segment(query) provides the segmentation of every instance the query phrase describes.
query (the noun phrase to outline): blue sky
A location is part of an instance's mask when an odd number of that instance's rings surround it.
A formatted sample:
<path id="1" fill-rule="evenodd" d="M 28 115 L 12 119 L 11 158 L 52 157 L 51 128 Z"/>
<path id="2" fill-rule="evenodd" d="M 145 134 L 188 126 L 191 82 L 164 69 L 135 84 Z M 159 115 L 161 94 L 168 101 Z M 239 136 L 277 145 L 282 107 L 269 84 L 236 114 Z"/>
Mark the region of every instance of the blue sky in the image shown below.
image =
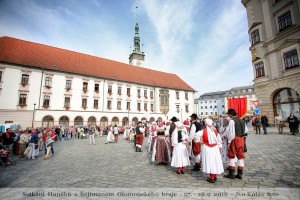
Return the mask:
<path id="1" fill-rule="evenodd" d="M 131 46 L 133 46 L 134 27 L 136 19 L 135 14 L 137 12 L 140 29 L 140 34 L 146 61 L 145 67 L 170 73 L 175 73 L 198 91 L 196 97 L 206 92 L 210 92 L 230 89 L 231 87 L 248 85 L 252 84 L 253 74 L 251 62 L 251 55 L 248 49 L 250 45 L 247 31 L 248 29 L 246 11 L 239 0 L 138 0 L 139 8 L 136 12 L 136 0 L 130 0 L 9 0 L 0 0 L 0 36 L 9 36 L 71 50 L 96 56 L 127 63 Z"/>

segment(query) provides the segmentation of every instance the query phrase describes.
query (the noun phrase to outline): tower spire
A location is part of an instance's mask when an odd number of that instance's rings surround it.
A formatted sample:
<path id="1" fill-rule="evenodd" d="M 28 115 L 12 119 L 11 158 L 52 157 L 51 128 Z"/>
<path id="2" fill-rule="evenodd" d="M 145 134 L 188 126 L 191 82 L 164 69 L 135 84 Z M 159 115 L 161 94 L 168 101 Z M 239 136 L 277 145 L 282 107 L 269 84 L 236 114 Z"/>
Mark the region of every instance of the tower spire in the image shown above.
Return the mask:
<path id="1" fill-rule="evenodd" d="M 143 66 L 144 62 L 144 52 L 141 51 L 140 37 L 139 32 L 138 15 L 138 5 L 136 0 L 136 4 L 135 21 L 135 27 L 134 42 L 134 46 L 132 52 L 129 57 L 129 63 L 133 65 L 139 66 Z"/>

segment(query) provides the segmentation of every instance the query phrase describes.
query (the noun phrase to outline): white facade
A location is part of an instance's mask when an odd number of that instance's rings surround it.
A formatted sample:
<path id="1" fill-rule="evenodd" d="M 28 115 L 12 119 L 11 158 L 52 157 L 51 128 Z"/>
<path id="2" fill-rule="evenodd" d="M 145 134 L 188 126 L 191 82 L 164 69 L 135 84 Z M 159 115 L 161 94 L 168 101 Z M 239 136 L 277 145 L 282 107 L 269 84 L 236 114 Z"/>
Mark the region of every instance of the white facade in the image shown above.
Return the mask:
<path id="1" fill-rule="evenodd" d="M 74 121 L 77 116 L 82 117 L 84 126 L 91 122 L 91 125 L 95 117 L 96 122 L 93 124 L 100 125 L 101 118 L 106 117 L 109 125 L 113 121 L 113 123 L 121 125 L 123 118 L 129 118 L 130 123 L 133 121 L 140 121 L 143 117 L 147 120 L 156 120 L 159 118 L 166 120 L 174 116 L 185 119 L 190 115 L 193 110 L 194 104 L 194 92 L 190 91 L 181 91 L 170 89 L 163 89 L 169 91 L 169 111 L 163 114 L 160 109 L 160 91 L 162 88 L 136 84 L 123 82 L 116 80 L 108 80 L 99 78 L 67 73 L 62 73 L 53 69 L 53 71 L 45 71 L 35 68 L 27 68 L 15 65 L 0 64 L 0 71 L 2 71 L 0 97 L 0 123 L 11 122 L 21 124 L 21 128 L 31 127 L 33 122 L 35 127 L 59 125 L 63 115 L 67 117 L 69 126 L 81 124 Z M 21 85 L 22 75 L 28 75 L 29 79 L 28 84 Z M 20 105 L 20 94 L 26 94 L 26 105 Z M 45 96 L 50 96 L 50 101 L 49 106 L 44 106 L 44 100 Z M 45 120 L 45 116 L 51 116 L 54 121 L 47 124 Z M 45 85 L 46 78 L 52 78 L 51 84 L 48 88 Z M 66 86 L 66 80 L 71 80 L 71 89 L 67 91 Z M 65 106 L 65 98 L 70 98 L 70 102 L 69 106 Z M 86 92 L 83 89 L 83 82 L 88 83 Z M 87 99 L 86 109 L 83 106 L 82 99 Z M 99 84 L 99 92 L 95 92 L 95 84 Z M 94 100 L 98 100 L 98 106 L 94 108 Z M 108 91 L 109 86 L 112 86 L 111 95 Z M 130 95 L 127 95 L 127 88 L 130 88 Z M 108 101 L 111 101 L 111 107 L 108 109 Z M 130 109 L 128 112 L 127 105 L 130 101 Z M 176 98 L 176 92 L 179 92 L 179 99 Z M 119 86 L 121 90 L 120 96 L 118 93 Z M 139 98 L 137 92 L 140 89 L 140 96 Z M 153 99 L 149 96 L 153 92 Z M 140 110 L 138 110 L 138 103 L 140 103 Z M 146 98 L 143 92 L 147 91 Z M 118 108 L 118 102 L 122 106 Z"/>

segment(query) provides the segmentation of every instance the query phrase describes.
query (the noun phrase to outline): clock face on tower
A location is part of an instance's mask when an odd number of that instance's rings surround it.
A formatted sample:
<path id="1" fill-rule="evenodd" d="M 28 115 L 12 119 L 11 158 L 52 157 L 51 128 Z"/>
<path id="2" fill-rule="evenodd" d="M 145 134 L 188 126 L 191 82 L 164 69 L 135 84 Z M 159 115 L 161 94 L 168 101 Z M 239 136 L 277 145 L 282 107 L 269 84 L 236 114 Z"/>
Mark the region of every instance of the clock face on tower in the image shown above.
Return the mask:
<path id="1" fill-rule="evenodd" d="M 138 65 L 136 66 L 142 66 L 142 62 L 138 60 L 137 60 L 136 64 Z"/>

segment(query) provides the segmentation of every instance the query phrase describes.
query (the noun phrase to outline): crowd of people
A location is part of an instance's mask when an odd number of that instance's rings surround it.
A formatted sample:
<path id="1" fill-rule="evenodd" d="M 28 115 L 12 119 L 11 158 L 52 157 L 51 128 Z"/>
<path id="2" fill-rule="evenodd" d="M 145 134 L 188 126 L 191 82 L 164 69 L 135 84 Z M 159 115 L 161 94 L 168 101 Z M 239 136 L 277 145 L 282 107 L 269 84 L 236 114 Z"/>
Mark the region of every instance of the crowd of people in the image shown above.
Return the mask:
<path id="1" fill-rule="evenodd" d="M 119 143 L 119 134 L 123 134 L 124 139 L 133 144 L 136 152 L 142 152 L 145 137 L 148 137 L 148 151 L 151 155 L 151 160 L 156 163 L 165 165 L 169 163 L 172 167 L 176 168 L 176 174 L 185 174 L 187 166 L 193 165 L 192 171 L 201 171 L 210 175 L 207 181 L 210 183 L 215 183 L 218 175 L 223 173 L 226 166 L 229 171 L 225 178 L 236 179 L 234 178 L 242 179 L 244 167 L 244 153 L 247 152 L 246 142 L 246 138 L 248 130 L 246 122 L 238 118 L 235 109 L 229 109 L 226 117 L 212 117 L 200 119 L 196 114 L 192 114 L 189 119 L 182 122 L 175 116 L 168 121 L 164 122 L 160 121 L 152 122 L 145 121 L 130 125 L 126 124 L 124 127 L 115 125 L 105 126 L 89 126 L 65 127 L 57 126 L 50 128 L 41 128 L 11 131 L 8 127 L 5 133 L 0 133 L 1 142 L 0 146 L 1 164 L 9 164 L 13 163 L 13 155 L 19 155 L 21 159 L 34 160 L 43 152 L 45 160 L 50 158 L 50 151 L 52 156 L 55 154 L 54 149 L 54 143 L 58 141 L 73 139 L 85 139 L 89 138 L 89 145 L 95 145 L 95 136 L 101 137 L 106 134 L 106 140 L 105 144 Z M 253 127 L 257 134 L 261 134 L 261 127 L 263 128 L 264 134 L 268 134 L 267 127 L 270 126 L 268 117 L 264 113 L 260 116 L 254 114 L 251 119 Z M 292 113 L 287 119 L 291 133 L 296 135 L 299 131 L 299 119 Z M 278 114 L 275 119 L 275 124 L 278 128 L 279 134 L 282 134 L 284 120 Z M 235 173 L 237 166 L 237 173 Z"/>

